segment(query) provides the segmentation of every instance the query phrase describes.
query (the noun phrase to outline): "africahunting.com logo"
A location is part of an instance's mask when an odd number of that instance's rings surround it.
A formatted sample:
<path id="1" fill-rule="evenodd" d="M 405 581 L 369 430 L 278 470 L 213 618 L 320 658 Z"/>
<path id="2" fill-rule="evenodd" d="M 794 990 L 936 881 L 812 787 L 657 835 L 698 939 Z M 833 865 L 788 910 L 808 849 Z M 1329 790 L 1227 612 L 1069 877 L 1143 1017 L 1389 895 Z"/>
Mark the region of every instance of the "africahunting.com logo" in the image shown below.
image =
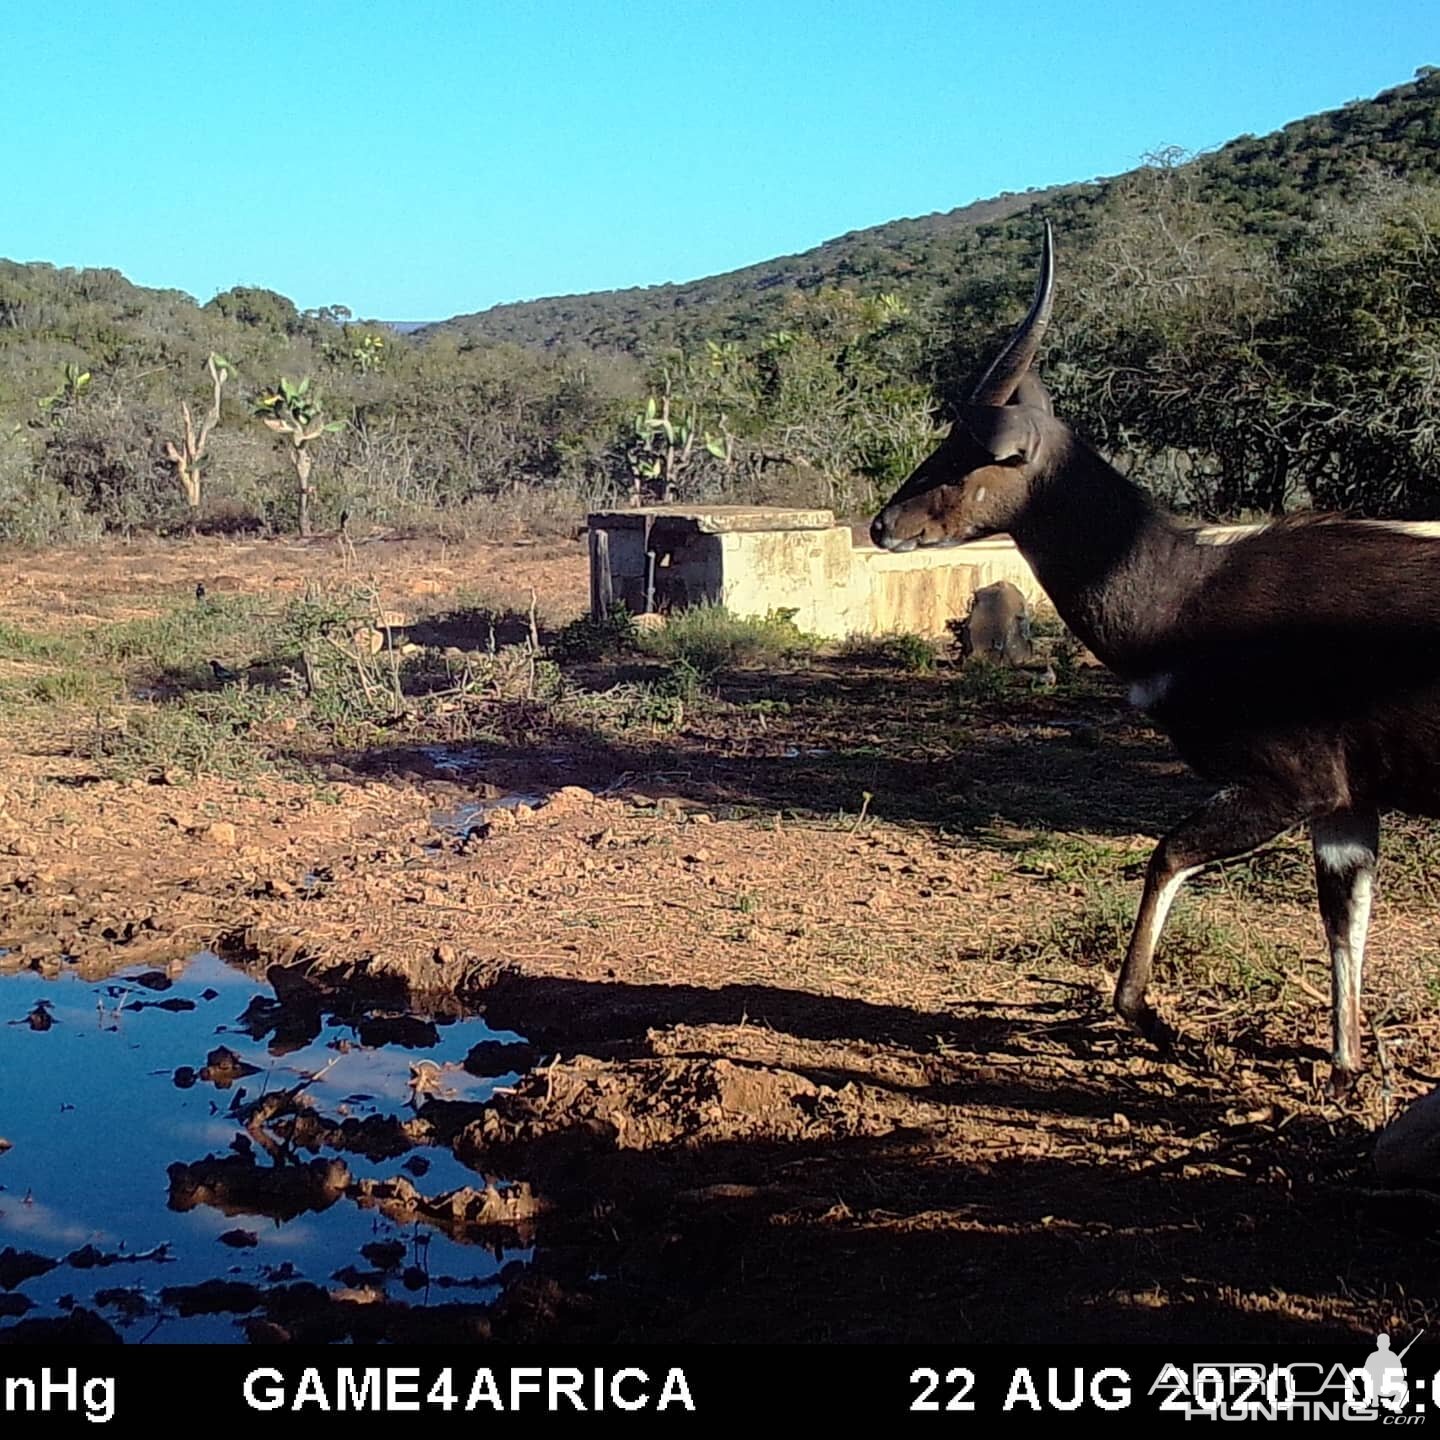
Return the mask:
<path id="1" fill-rule="evenodd" d="M 1266 1419 L 1354 1421 L 1398 1425 L 1424 1424 L 1428 1410 L 1440 1408 L 1440 1372 L 1429 1378 L 1415 1369 L 1414 1386 L 1404 1358 L 1424 1333 L 1423 1329 L 1398 1352 L 1392 1349 L 1390 1337 L 1382 1332 L 1363 1365 L 1349 1366 L 1339 1362 L 1299 1361 L 1273 1366 L 1258 1362 L 1222 1362 L 1192 1365 L 1189 1370 L 1166 1364 L 1148 1394 L 1163 1396 L 1159 1409 L 1191 1419 L 1230 1420 Z"/>

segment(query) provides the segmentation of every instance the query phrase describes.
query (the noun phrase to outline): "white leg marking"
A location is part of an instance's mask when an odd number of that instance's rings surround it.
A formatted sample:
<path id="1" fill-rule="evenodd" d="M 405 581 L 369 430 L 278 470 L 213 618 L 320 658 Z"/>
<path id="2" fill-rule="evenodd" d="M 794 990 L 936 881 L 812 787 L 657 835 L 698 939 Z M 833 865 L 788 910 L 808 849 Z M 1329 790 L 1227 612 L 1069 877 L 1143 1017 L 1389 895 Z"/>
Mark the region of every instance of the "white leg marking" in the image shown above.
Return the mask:
<path id="1" fill-rule="evenodd" d="M 1357 874 L 1354 886 L 1347 947 L 1358 965 L 1363 959 L 1373 898 L 1373 876 L 1368 870 Z"/>
<path id="2" fill-rule="evenodd" d="M 1185 882 L 1203 867 L 1198 865 L 1181 870 L 1164 882 L 1156 891 L 1148 930 L 1135 938 L 1153 955 L 1175 899 Z"/>
<path id="3" fill-rule="evenodd" d="M 1376 856 L 1366 845 L 1348 841 L 1324 841 L 1316 840 L 1314 846 L 1316 856 L 1325 868 L 1335 871 L 1341 871 L 1373 865 Z"/>
<path id="4" fill-rule="evenodd" d="M 1312 823 L 1311 830 L 1318 871 L 1330 885 L 1346 892 L 1330 905 L 1335 914 L 1322 912 L 1331 959 L 1334 1060 L 1337 1070 L 1349 1072 L 1358 1068 L 1361 1050 L 1360 1017 L 1364 955 L 1374 892 L 1374 870 L 1377 860 L 1372 831 L 1349 817 L 1329 817 Z"/>
<path id="5" fill-rule="evenodd" d="M 1335 1063 L 1343 1068 L 1353 1068 L 1358 1062 L 1361 1047 L 1360 1012 L 1364 953 L 1373 896 L 1373 880 L 1369 870 L 1354 874 L 1344 928 L 1331 936 Z"/>

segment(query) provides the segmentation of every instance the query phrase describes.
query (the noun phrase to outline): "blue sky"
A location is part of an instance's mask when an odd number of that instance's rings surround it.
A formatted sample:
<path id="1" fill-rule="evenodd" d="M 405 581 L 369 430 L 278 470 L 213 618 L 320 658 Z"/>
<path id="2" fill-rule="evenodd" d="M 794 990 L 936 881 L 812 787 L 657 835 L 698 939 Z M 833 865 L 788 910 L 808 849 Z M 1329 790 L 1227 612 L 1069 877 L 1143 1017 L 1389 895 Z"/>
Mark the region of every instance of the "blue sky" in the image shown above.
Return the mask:
<path id="1" fill-rule="evenodd" d="M 998 4 L 988 0 L 681 0 L 644 4 L 607 0 L 420 0 L 223 5 L 156 0 L 82 0 L 51 6 L 11 2 L 0 12 L 0 128 L 6 161 L 0 256 L 118 267 L 140 284 L 182 287 L 202 300 L 235 283 L 268 285 L 309 306 L 340 302 L 369 317 L 424 320 L 533 296 L 693 278 L 809 247 L 844 231 L 958 205 L 998 192 L 1119 172 L 1159 145 L 1205 148 L 1406 81 L 1420 64 L 1440 62 L 1440 14 L 1434 0 L 1206 0 L 1183 4 L 1087 0 Z"/>

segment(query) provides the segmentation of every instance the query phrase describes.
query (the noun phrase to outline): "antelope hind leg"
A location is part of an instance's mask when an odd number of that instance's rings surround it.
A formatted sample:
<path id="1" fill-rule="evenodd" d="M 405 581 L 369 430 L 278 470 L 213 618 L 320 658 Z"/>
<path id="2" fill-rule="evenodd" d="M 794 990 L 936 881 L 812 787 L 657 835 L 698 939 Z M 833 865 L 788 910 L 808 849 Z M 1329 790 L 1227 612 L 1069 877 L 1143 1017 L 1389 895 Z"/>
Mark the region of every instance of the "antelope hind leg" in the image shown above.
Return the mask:
<path id="1" fill-rule="evenodd" d="M 1379 818 L 1375 812 L 1344 811 L 1312 821 L 1310 829 L 1315 862 L 1319 903 L 1331 958 L 1333 1050 L 1332 1092 L 1341 1096 L 1350 1090 L 1361 1067 L 1360 1008 L 1363 960 L 1379 849 Z"/>
<path id="2" fill-rule="evenodd" d="M 1146 1000 L 1156 947 L 1175 898 L 1185 881 L 1206 864 L 1243 855 L 1270 841 L 1305 818 L 1294 799 L 1251 787 L 1222 790 L 1164 836 L 1151 857 L 1137 917 L 1114 996 L 1115 1011 L 1134 1028 L 1163 1049 L 1173 1038 L 1173 1033 Z"/>

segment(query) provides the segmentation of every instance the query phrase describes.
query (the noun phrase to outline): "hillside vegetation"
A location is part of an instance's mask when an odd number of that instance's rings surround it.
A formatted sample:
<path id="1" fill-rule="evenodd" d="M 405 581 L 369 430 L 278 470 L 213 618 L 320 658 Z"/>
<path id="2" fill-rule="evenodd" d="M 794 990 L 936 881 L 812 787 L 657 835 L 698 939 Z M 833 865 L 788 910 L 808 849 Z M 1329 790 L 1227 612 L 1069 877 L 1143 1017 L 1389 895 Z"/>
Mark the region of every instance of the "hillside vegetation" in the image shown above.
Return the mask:
<path id="1" fill-rule="evenodd" d="M 1000 196 L 929 216 L 902 219 L 835 237 L 808 251 L 686 283 L 646 286 L 504 304 L 425 327 L 430 331 L 454 330 L 474 339 L 549 346 L 582 343 L 594 348 L 640 352 L 712 339 L 751 340 L 779 319 L 791 294 L 837 285 L 867 291 L 924 292 L 954 273 L 962 238 L 978 228 L 1024 213 L 1069 190 L 1054 188 Z"/>
<path id="2" fill-rule="evenodd" d="M 117 272 L 0 262 L 0 539 L 35 543 L 141 529 L 379 526 L 508 533 L 571 525 L 587 503 L 659 496 L 825 504 L 863 515 L 929 447 L 984 352 L 1024 308 L 1043 216 L 1054 224 L 1062 269 L 1057 318 L 1042 364 L 1063 415 L 1177 506 L 1210 516 L 1269 513 L 1310 504 L 1419 518 L 1440 514 L 1440 259 L 1440 72 L 1426 69 L 1412 83 L 1197 158 L 1160 154 L 1126 176 L 992 201 L 853 233 L 806 253 L 698 282 L 501 307 L 404 335 L 335 307 L 305 312 L 270 290 L 238 286 L 201 305 L 182 293 L 135 287 Z"/>
<path id="3" fill-rule="evenodd" d="M 895 291 L 914 305 L 934 297 L 970 268 L 976 253 L 1033 233 L 1032 215 L 1041 210 L 1051 219 L 1063 254 L 1086 240 L 1099 218 L 1132 204 L 1131 173 L 1118 178 L 998 197 L 930 216 L 902 219 L 837 237 L 811 250 L 698 281 L 510 303 L 441 323 L 472 338 L 549 345 L 585 344 L 639 351 L 709 338 L 748 341 L 777 321 L 790 293 L 840 285 L 868 292 Z M 1297 121 L 1265 137 L 1242 136 L 1194 162 L 1197 195 L 1232 224 L 1265 236 L 1293 234 L 1313 217 L 1317 203 L 1355 195 L 1364 175 L 1376 168 L 1398 176 L 1440 178 L 1440 76 L 1428 74 L 1367 100 Z"/>

